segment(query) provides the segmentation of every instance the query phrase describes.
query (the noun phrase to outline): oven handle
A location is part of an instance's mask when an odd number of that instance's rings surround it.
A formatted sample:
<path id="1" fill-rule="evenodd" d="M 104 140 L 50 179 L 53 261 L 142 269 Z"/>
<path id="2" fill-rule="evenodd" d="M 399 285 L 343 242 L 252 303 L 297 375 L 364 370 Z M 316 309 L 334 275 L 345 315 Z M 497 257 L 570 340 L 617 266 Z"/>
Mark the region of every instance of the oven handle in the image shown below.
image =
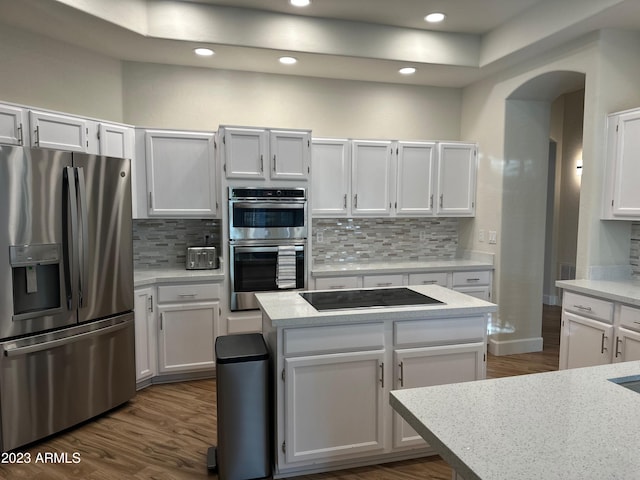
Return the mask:
<path id="1" fill-rule="evenodd" d="M 233 251 L 237 253 L 250 252 L 255 252 L 259 253 L 266 252 L 278 252 L 278 246 L 242 246 L 232 245 L 231 247 Z M 295 252 L 303 251 L 305 247 L 304 245 L 295 245 Z M 282 246 L 287 246 L 287 244 L 283 244 Z"/>
<path id="2" fill-rule="evenodd" d="M 262 208 L 277 209 L 304 209 L 306 201 L 296 202 L 294 203 L 289 200 L 285 201 L 276 201 L 270 202 L 240 202 L 232 201 L 231 204 L 234 207 L 245 208 L 258 209 Z"/>

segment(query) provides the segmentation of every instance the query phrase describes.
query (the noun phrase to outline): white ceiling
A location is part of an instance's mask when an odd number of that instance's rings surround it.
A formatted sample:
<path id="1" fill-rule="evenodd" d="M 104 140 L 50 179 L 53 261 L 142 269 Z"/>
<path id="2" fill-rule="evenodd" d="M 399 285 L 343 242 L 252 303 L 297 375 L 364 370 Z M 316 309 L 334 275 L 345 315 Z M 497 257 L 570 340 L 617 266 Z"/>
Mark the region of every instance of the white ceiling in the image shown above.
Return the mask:
<path id="1" fill-rule="evenodd" d="M 640 0 L 314 0 L 310 7 L 293 8 L 283 0 L 0 0 L 0 29 L 3 23 L 85 48 L 122 60 L 293 75 L 420 85 L 463 87 L 491 73 L 583 35 L 605 27 L 640 28 Z M 431 27 L 423 19 L 426 13 L 441 11 L 448 16 L 443 24 Z M 196 57 L 191 50 L 197 46 L 210 46 L 217 54 L 207 58 Z M 295 66 L 283 66 L 276 61 L 280 55 L 294 55 L 299 61 Z M 400 76 L 397 70 L 405 65 L 417 67 L 416 75 Z"/>

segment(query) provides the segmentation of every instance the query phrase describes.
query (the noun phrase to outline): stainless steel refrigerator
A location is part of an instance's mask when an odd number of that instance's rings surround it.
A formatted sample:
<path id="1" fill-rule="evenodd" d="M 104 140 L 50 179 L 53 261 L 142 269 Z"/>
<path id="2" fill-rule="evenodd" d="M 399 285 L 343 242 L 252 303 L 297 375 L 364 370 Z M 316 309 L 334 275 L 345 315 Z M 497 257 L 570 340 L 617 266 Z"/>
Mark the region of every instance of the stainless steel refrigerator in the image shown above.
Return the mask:
<path id="1" fill-rule="evenodd" d="M 131 168 L 129 160 L 74 153 L 0 146 L 0 450 L 4 452 L 32 442 L 91 418 L 127 401 L 135 395 L 135 363 L 133 309 L 133 276 L 131 202 Z"/>

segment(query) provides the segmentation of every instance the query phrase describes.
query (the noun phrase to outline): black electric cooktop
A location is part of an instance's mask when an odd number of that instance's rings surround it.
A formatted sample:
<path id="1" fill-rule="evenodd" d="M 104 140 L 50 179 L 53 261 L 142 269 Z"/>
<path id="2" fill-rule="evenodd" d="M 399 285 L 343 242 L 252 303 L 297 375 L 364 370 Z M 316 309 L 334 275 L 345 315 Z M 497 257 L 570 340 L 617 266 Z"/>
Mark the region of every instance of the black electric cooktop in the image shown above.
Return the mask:
<path id="1" fill-rule="evenodd" d="M 303 292 L 299 294 L 315 308 L 319 311 L 329 310 L 386 307 L 413 306 L 435 304 L 442 304 L 445 303 L 410 289 L 402 287 L 395 288 L 342 290 L 319 292 Z"/>

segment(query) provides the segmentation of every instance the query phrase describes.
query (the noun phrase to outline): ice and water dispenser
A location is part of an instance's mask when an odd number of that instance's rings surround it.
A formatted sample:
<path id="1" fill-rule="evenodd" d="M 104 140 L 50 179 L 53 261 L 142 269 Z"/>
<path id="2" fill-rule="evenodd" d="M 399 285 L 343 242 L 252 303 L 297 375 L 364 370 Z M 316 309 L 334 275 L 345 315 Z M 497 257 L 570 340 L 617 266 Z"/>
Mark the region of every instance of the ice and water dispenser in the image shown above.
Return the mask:
<path id="1" fill-rule="evenodd" d="M 61 310 L 61 281 L 62 277 L 61 248 L 59 244 L 36 244 L 30 245 L 9 246 L 9 251 L 12 274 L 14 313 L 14 320 L 24 319 L 45 314 L 52 314 Z"/>

